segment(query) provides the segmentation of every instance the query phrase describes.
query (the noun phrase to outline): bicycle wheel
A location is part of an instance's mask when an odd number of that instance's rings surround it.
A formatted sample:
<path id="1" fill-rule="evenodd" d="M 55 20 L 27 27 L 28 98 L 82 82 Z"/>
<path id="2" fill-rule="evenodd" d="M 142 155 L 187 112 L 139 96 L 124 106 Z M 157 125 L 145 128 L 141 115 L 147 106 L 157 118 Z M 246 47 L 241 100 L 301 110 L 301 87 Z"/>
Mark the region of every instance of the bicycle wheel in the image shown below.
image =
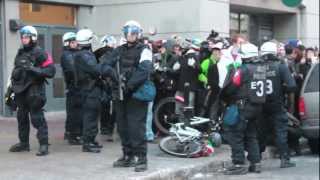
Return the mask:
<path id="1" fill-rule="evenodd" d="M 175 112 L 175 107 L 176 103 L 180 103 L 182 102 L 177 102 L 174 97 L 168 97 L 159 101 L 159 102 L 156 106 L 154 113 L 154 119 L 156 127 L 163 133 L 167 135 L 169 134 L 169 129 L 171 126 L 170 124 L 178 123 L 179 121 L 179 117 Z"/>
<path id="2" fill-rule="evenodd" d="M 162 139 L 159 144 L 160 149 L 166 153 L 167 153 L 174 156 L 181 157 L 192 157 L 192 156 L 197 154 L 202 150 L 202 146 L 200 142 L 198 141 L 190 141 L 181 143 L 177 137 L 173 136 L 169 136 Z"/>

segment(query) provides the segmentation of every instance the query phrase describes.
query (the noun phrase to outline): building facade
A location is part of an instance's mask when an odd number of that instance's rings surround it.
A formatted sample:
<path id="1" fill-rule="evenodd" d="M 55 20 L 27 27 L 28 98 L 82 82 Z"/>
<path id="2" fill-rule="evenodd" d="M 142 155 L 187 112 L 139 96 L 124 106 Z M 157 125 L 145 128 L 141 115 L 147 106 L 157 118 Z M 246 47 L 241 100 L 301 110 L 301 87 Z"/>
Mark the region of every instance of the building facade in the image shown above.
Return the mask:
<path id="1" fill-rule="evenodd" d="M 157 28 L 157 35 L 151 38 L 167 38 L 175 34 L 185 37 L 192 37 L 205 38 L 212 29 L 216 30 L 223 36 L 229 36 L 235 33 L 246 34 L 250 41 L 258 45 L 267 40 L 274 39 L 284 42 L 289 39 L 301 39 L 306 46 L 319 46 L 319 0 L 303 0 L 299 6 L 293 8 L 287 7 L 279 0 L 40 0 L 36 1 L 0 0 L 0 70 L 0 114 L 5 115 L 11 114 L 4 105 L 3 98 L 8 78 L 13 66 L 13 60 L 20 45 L 18 32 L 10 28 L 10 22 L 15 21 L 36 26 L 39 32 L 39 44 L 53 55 L 57 70 L 57 74 L 47 88 L 48 103 L 45 110 L 52 111 L 64 110 L 64 86 L 60 63 L 60 57 L 62 50 L 61 36 L 68 31 L 75 31 L 80 28 L 87 27 L 93 30 L 98 37 L 108 33 L 120 38 L 122 25 L 128 20 L 134 19 L 140 22 L 147 33 L 150 28 Z"/>

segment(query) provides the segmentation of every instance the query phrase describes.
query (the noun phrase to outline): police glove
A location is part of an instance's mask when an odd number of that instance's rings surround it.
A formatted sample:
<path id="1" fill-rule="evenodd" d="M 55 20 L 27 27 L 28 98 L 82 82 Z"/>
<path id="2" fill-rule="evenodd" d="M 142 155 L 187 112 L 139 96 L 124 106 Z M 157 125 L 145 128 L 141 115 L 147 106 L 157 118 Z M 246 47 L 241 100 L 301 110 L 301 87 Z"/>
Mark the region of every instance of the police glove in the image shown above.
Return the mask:
<path id="1" fill-rule="evenodd" d="M 15 100 L 15 94 L 12 89 L 11 86 L 9 86 L 5 95 L 5 104 L 10 107 L 12 111 L 14 111 L 18 108 L 17 107 Z"/>

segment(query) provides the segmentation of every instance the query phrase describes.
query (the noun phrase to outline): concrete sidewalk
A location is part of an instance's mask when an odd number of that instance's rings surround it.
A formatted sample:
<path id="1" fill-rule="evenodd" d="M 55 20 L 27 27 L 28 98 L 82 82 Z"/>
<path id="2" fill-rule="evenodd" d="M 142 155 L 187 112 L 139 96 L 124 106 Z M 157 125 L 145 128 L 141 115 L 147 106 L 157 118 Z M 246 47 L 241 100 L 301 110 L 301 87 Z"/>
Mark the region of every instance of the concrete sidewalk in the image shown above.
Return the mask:
<path id="1" fill-rule="evenodd" d="M 111 180 L 134 179 L 138 180 L 142 179 L 149 180 L 192 179 L 193 175 L 200 172 L 205 173 L 209 173 L 218 170 L 224 162 L 230 159 L 230 149 L 226 146 L 217 149 L 212 157 L 186 159 L 188 158 L 177 158 L 166 154 L 160 151 L 157 144 L 149 144 L 148 158 L 149 162 L 149 170 L 142 173 L 135 173 L 132 168 L 113 168 L 112 164 L 121 154 L 119 141 L 111 143 L 104 141 L 103 136 L 99 136 L 98 140 L 105 146 L 100 154 L 95 154 L 83 153 L 80 146 L 70 146 L 63 140 L 64 126 L 64 121 L 65 113 L 58 113 L 47 113 L 46 117 L 48 120 L 50 139 L 50 154 L 45 157 L 39 157 L 35 156 L 38 146 L 35 136 L 35 132 L 33 128 L 30 135 L 31 143 L 31 152 L 25 153 L 9 153 L 8 150 L 11 145 L 17 142 L 17 123 L 15 118 L 8 118 L 0 117 L 0 179 L 3 180 L 39 180 L 100 180 L 104 179 Z"/>

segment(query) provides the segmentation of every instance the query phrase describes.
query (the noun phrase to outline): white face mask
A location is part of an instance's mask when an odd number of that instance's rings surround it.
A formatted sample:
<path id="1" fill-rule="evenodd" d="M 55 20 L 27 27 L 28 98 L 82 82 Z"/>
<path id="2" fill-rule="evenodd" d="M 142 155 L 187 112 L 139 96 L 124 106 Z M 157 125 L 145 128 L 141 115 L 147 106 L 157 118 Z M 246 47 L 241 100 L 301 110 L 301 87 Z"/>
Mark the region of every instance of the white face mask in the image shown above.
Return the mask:
<path id="1" fill-rule="evenodd" d="M 239 48 L 236 46 L 235 45 L 231 51 L 231 54 L 234 55 L 238 55 L 239 53 Z"/>

